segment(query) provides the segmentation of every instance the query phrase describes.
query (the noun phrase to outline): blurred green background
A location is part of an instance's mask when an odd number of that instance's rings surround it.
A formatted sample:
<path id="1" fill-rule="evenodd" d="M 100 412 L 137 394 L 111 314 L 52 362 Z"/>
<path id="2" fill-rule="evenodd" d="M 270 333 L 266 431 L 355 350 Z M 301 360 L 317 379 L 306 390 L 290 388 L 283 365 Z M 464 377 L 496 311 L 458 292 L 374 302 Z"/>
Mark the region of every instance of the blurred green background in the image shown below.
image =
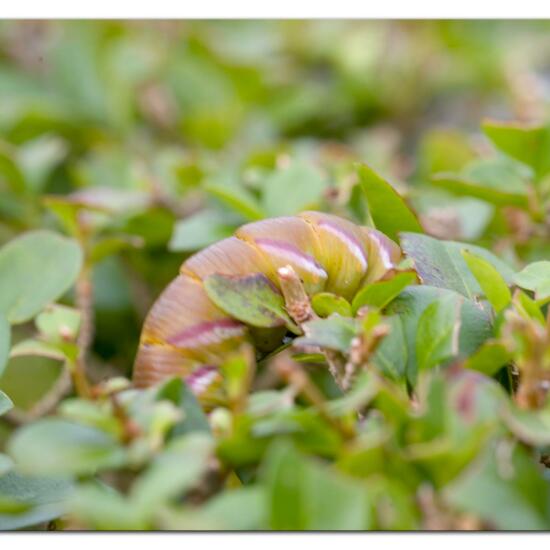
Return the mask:
<path id="1" fill-rule="evenodd" d="M 93 274 L 95 322 L 91 376 L 97 380 L 116 374 L 129 376 L 141 325 L 149 306 L 188 254 L 230 234 L 238 224 L 265 217 L 295 213 L 305 208 L 321 208 L 364 222 L 367 215 L 350 177 L 350 165 L 359 159 L 374 166 L 411 200 L 430 234 L 494 245 L 501 227 L 493 205 L 471 197 L 457 198 L 429 184 L 432 173 L 458 171 L 491 148 L 479 129 L 483 117 L 534 122 L 545 120 L 549 107 L 550 23 L 539 21 L 311 21 L 104 21 L 100 22 L 8 21 L 0 22 L 0 245 L 27 229 L 55 228 L 77 237 L 84 245 Z M 13 359 L 0 382 L 19 408 L 28 409 L 54 382 L 61 366 L 52 359 Z M 33 326 L 15 327 L 14 342 L 33 332 Z"/>

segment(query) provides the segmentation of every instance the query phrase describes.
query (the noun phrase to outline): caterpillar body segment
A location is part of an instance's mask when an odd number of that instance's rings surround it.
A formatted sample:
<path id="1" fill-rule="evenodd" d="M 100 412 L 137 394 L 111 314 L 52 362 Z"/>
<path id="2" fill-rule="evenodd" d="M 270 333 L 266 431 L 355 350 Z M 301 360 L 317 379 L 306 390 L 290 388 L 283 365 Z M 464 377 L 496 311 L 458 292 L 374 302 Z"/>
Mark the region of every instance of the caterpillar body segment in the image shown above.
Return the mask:
<path id="1" fill-rule="evenodd" d="M 364 285 L 384 277 L 387 272 L 395 268 L 401 257 L 400 248 L 391 240 L 377 230 L 359 226 L 337 216 L 316 212 L 305 212 L 296 216 L 268 219 L 244 225 L 236 231 L 235 235 L 212 245 L 188 258 L 183 264 L 177 277 L 163 292 L 151 309 L 144 324 L 134 368 L 134 382 L 137 387 L 147 387 L 174 376 L 181 376 L 202 399 L 208 399 L 209 390 L 220 382 L 218 367 L 226 355 L 248 341 L 263 351 L 276 348 L 285 333 L 284 326 L 270 329 L 247 326 L 224 312 L 209 299 L 204 287 L 204 280 L 214 274 L 238 277 L 263 273 L 279 291 L 281 286 L 276 270 L 289 264 L 299 276 L 308 295 L 312 296 L 321 291 L 330 292 L 351 300 Z"/>

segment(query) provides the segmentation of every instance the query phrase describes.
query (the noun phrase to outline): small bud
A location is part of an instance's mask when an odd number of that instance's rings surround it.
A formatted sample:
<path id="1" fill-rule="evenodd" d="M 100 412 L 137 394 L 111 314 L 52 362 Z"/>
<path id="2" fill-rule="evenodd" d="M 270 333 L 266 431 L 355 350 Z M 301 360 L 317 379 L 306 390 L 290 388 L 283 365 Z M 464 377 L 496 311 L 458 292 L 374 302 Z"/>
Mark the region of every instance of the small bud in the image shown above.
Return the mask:
<path id="1" fill-rule="evenodd" d="M 212 411 L 209 415 L 209 421 L 212 429 L 216 437 L 226 437 L 230 435 L 232 431 L 233 425 L 233 417 L 230 411 L 227 408 L 219 407 Z"/>

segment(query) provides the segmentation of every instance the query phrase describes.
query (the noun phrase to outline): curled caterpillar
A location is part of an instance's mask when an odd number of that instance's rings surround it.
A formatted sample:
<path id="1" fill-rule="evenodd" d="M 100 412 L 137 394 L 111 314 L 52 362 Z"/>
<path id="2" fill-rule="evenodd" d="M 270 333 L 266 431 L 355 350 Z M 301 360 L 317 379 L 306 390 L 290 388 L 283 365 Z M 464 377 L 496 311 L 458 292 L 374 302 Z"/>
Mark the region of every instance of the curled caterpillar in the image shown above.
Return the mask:
<path id="1" fill-rule="evenodd" d="M 214 275 L 241 277 L 259 273 L 266 277 L 277 291 L 281 290 L 278 269 L 290 265 L 299 277 L 308 296 L 324 291 L 351 300 L 360 288 L 383 277 L 401 258 L 400 247 L 378 230 L 360 226 L 336 216 L 312 211 L 295 216 L 275 218 L 252 223 L 240 227 L 233 236 L 210 246 L 187 259 L 180 268 L 180 273 L 164 291 L 152 307 L 144 324 L 134 368 L 134 382 L 137 387 L 148 387 L 170 377 L 181 376 L 199 397 L 219 376 L 217 368 L 229 353 L 248 340 L 267 351 L 280 344 L 286 331 L 285 327 L 262 329 L 245 324 L 229 315 L 212 302 L 206 291 L 204 283 L 207 278 Z"/>

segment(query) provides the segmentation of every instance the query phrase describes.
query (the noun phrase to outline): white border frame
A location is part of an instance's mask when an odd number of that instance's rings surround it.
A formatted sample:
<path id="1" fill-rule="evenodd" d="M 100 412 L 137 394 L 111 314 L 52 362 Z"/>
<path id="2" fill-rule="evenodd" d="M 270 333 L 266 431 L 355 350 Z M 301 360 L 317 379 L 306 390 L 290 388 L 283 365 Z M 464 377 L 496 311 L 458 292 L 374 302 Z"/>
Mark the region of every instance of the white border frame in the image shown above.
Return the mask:
<path id="1" fill-rule="evenodd" d="M 314 18 L 419 19 L 518 19 L 550 18 L 550 3 L 539 0 L 522 0 L 518 2 L 466 0 L 450 2 L 431 0 L 389 0 L 377 1 L 341 0 L 322 3 L 318 0 L 278 0 L 274 2 L 259 2 L 255 0 L 201 0 L 197 2 L 170 0 L 157 0 L 136 5 L 136 0 L 95 0 L 91 2 L 76 2 L 72 0 L 4 0 L 0 6 L 0 19 L 167 19 L 171 18 L 192 19 L 310 19 Z M 285 550 L 300 549 L 307 543 L 315 543 L 315 550 L 332 549 L 338 544 L 345 545 L 346 550 L 387 549 L 389 544 L 406 545 L 407 550 L 440 550 L 443 543 L 445 550 L 463 550 L 465 545 L 471 550 L 495 543 L 502 550 L 508 547 L 517 547 L 519 537 L 526 537 L 530 545 L 548 543 L 547 534 L 437 534 L 384 534 L 376 533 L 354 534 L 309 533 L 297 534 L 249 534 L 133 533 L 63 533 L 0 533 L 0 545 L 15 550 L 37 544 L 43 550 L 73 550 L 77 543 L 79 550 L 97 550 L 97 544 L 112 546 L 129 543 L 131 550 L 148 549 L 156 541 L 164 550 L 181 549 L 185 544 L 196 550 L 218 547 L 222 550 L 280 550 L 283 545 Z"/>
<path id="2" fill-rule="evenodd" d="M 148 550 L 154 542 L 163 550 L 181 550 L 186 547 L 195 550 L 209 550 L 216 548 L 223 550 L 280 550 L 283 546 L 286 550 L 303 549 L 305 544 L 315 545 L 315 550 L 327 550 L 345 546 L 346 550 L 385 550 L 405 547 L 409 550 L 441 550 L 442 545 L 447 550 L 463 550 L 466 545 L 469 550 L 486 549 L 488 544 L 503 550 L 516 547 L 524 540 L 532 548 L 542 548 L 548 545 L 548 535 L 539 533 L 393 533 L 350 533 L 346 534 L 322 533 L 282 533 L 246 534 L 208 533 L 204 534 L 192 533 L 89 533 L 65 532 L 63 533 L 39 533 L 0 534 L 0 544 L 12 550 L 26 549 L 31 545 L 39 545 L 42 550 L 74 550 L 77 543 L 79 550 L 97 550 L 98 545 L 105 549 L 115 548 L 123 544 L 132 550 Z"/>
<path id="3" fill-rule="evenodd" d="M 212 18 L 234 19 L 243 18 L 332 18 L 407 19 L 484 19 L 526 19 L 550 17 L 550 3 L 539 0 L 508 1 L 504 0 L 464 0 L 458 1 L 426 0 L 343 0 L 322 2 L 318 0 L 278 0 L 274 2 L 259 2 L 255 0 L 202 0 L 198 1 L 180 0 L 158 0 L 138 3 L 134 0 L 96 0 L 92 2 L 76 2 L 72 0 L 4 0 L 0 5 L 0 18 L 66 19 L 75 18 L 109 19 L 134 18 L 148 19 L 181 18 L 189 19 Z"/>

